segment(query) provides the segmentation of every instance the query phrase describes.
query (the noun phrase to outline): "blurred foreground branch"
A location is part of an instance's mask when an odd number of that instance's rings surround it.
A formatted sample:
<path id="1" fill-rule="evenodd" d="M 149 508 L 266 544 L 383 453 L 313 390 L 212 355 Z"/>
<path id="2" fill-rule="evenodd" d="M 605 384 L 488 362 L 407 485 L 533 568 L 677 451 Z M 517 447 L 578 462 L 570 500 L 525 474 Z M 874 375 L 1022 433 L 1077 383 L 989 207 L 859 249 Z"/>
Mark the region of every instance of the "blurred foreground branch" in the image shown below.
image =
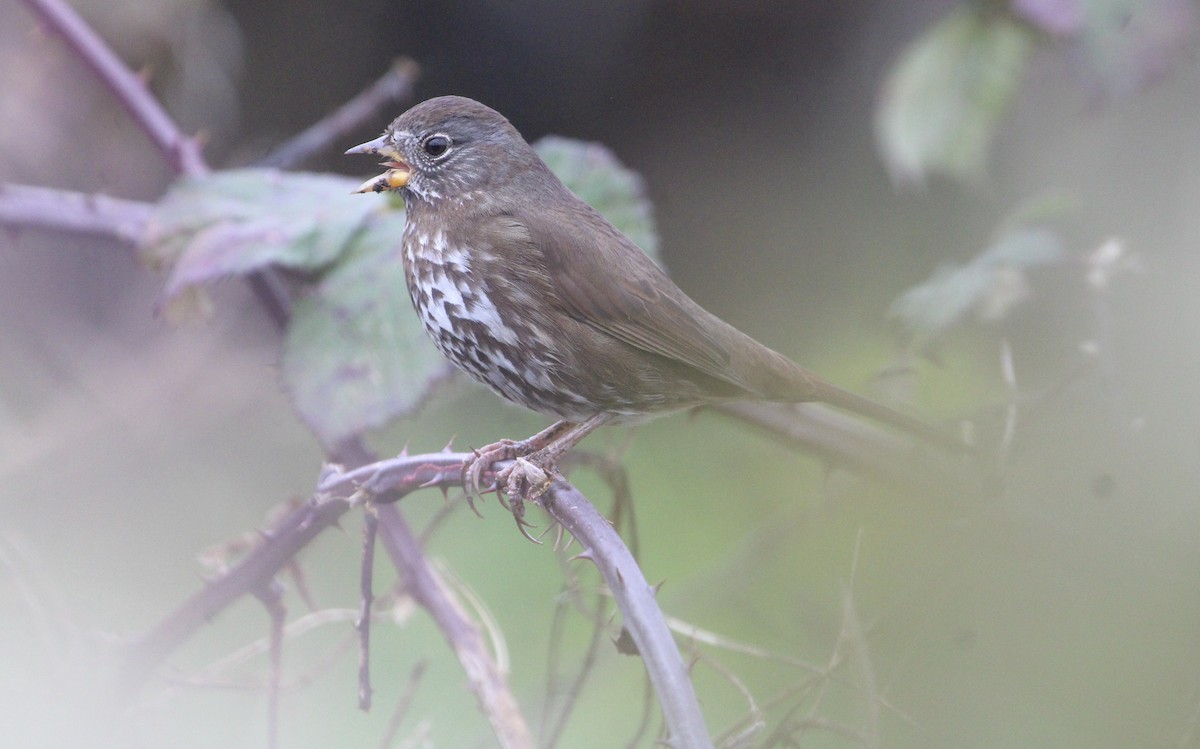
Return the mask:
<path id="1" fill-rule="evenodd" d="M 376 115 L 383 107 L 412 97 L 414 83 L 419 73 L 419 65 L 408 57 L 395 60 L 387 72 L 367 88 L 330 114 L 281 144 L 257 162 L 258 166 L 292 169 L 314 154 L 330 148 L 337 140 L 349 135 L 353 130 Z"/>

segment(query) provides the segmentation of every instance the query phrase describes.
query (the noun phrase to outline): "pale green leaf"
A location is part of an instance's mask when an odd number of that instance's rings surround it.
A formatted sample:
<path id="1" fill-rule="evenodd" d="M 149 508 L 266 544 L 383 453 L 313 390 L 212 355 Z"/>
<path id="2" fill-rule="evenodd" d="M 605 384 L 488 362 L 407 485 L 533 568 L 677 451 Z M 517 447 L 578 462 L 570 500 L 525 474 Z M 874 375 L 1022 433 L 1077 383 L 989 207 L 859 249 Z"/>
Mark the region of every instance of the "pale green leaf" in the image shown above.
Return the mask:
<path id="1" fill-rule="evenodd" d="M 163 302 L 169 302 L 184 290 L 229 276 L 241 275 L 273 265 L 310 271 L 326 267 L 339 256 L 368 213 L 380 207 L 380 197 L 350 195 L 356 181 L 331 175 L 280 172 L 268 169 L 239 169 L 179 180 L 156 206 L 140 251 L 145 260 L 171 268 L 163 292 Z"/>
<path id="2" fill-rule="evenodd" d="M 876 135 L 884 159 L 894 179 L 900 182 L 921 182 L 932 172 L 964 179 L 975 179 L 982 173 L 994 135 L 1015 94 L 1033 46 L 1034 32 L 1006 14 L 988 11 L 973 4 L 956 8 L 905 50 L 885 84 L 876 117 Z"/>
<path id="3" fill-rule="evenodd" d="M 369 428 L 379 427 L 411 408 L 429 376 L 440 368 L 444 361 L 421 328 L 406 289 L 400 246 L 405 217 L 402 211 L 384 211 L 373 217 L 363 231 L 354 237 L 346 255 L 322 277 L 311 293 L 295 303 L 283 351 L 283 380 L 302 419 L 327 445 Z"/>

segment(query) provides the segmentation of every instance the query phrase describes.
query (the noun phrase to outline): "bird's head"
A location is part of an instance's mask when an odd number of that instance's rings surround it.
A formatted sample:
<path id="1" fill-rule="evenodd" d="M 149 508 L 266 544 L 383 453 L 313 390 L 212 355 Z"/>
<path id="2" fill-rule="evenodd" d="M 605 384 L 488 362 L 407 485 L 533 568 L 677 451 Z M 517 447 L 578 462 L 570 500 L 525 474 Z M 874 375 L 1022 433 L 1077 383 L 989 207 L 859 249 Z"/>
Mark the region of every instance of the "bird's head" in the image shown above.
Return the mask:
<path id="1" fill-rule="evenodd" d="M 446 96 L 428 100 L 413 107 L 393 121 L 379 138 L 349 149 L 346 154 L 371 153 L 381 155 L 387 171 L 360 186 L 356 192 L 378 192 L 404 190 L 410 195 L 430 202 L 462 196 L 473 191 L 484 190 L 512 179 L 515 173 L 541 163 L 532 149 L 510 123 L 498 112 L 478 102 L 464 97 Z"/>

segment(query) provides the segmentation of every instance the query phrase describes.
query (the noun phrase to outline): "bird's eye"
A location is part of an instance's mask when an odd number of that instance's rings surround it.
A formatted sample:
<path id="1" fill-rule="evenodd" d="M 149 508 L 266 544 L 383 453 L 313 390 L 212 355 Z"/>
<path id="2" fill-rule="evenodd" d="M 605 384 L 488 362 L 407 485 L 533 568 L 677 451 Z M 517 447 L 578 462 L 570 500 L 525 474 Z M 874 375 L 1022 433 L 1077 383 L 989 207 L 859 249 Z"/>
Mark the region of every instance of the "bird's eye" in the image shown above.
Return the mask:
<path id="1" fill-rule="evenodd" d="M 443 156 L 450 148 L 452 144 L 452 140 L 447 136 L 442 134 L 435 134 L 426 137 L 421 144 L 423 151 L 429 156 L 435 158 Z"/>

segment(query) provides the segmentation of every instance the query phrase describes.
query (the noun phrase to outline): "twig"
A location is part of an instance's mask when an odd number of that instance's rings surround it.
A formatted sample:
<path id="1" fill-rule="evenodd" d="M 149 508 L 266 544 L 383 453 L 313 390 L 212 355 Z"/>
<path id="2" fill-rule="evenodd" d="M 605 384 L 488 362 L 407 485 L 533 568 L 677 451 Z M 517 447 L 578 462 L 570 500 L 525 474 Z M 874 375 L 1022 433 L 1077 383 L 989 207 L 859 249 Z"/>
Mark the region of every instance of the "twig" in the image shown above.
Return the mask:
<path id="1" fill-rule="evenodd" d="M 367 88 L 333 112 L 283 143 L 255 163 L 260 166 L 283 168 L 293 168 L 314 154 L 326 149 L 338 139 L 346 136 L 360 125 L 373 117 L 384 106 L 411 98 L 413 91 L 413 85 L 419 73 L 419 67 L 415 61 L 403 57 L 395 60 L 387 72 Z"/>
<path id="2" fill-rule="evenodd" d="M 123 687 L 130 692 L 136 690 L 168 654 L 172 652 L 195 632 L 241 596 L 260 588 L 293 559 L 298 552 L 325 529 L 334 525 L 351 507 L 350 498 L 358 488 L 353 477 L 364 480 L 376 472 L 369 466 L 356 472 L 340 473 L 335 471 L 323 478 L 317 499 L 288 513 L 263 534 L 262 542 L 231 567 L 228 572 L 210 582 L 152 629 L 130 644 L 130 656 L 126 664 Z M 428 482 L 457 481 L 464 454 L 438 453 L 382 462 L 391 469 L 389 489 L 395 499 L 415 490 Z M 385 479 L 379 478 L 374 485 L 382 486 Z"/>
<path id="3" fill-rule="evenodd" d="M 363 511 L 363 542 L 360 581 L 360 614 L 355 626 L 359 640 L 359 686 L 358 703 L 359 709 L 365 712 L 370 710 L 372 701 L 372 688 L 370 676 L 370 634 L 372 606 L 374 599 L 372 586 L 375 544 L 378 526 L 378 518 L 373 505 L 369 501 Z"/>
<path id="4" fill-rule="evenodd" d="M 129 643 L 128 656 L 124 664 L 120 688 L 126 696 L 132 696 L 165 658 L 201 627 L 239 598 L 265 584 L 314 538 L 337 521 L 351 507 L 347 502 L 335 500 L 317 504 L 307 504 L 289 513 L 265 534 L 262 542 L 221 576 L 211 581 L 145 634 Z"/>
<path id="5" fill-rule="evenodd" d="M 405 687 L 390 717 L 387 725 L 379 743 L 379 749 L 389 749 L 406 715 L 416 691 L 418 685 L 423 676 L 428 664 L 425 659 L 417 663 L 411 671 Z"/>
<path id="6" fill-rule="evenodd" d="M 246 644 L 189 674 L 185 677 L 176 675 L 168 676 L 167 682 L 176 686 L 232 688 L 239 685 L 228 673 L 264 653 L 270 653 L 271 639 L 269 634 Z M 355 622 L 359 611 L 348 609 L 325 609 L 308 613 L 286 624 L 283 629 L 284 641 L 296 639 L 321 627 Z M 340 643 L 332 647 L 327 655 L 318 662 L 307 666 L 307 672 L 302 672 L 287 682 L 281 682 L 281 692 L 302 688 L 313 682 L 326 665 L 331 664 L 354 640 L 353 636 L 344 643 Z M 170 695 L 169 690 L 162 690 L 152 698 L 139 703 L 142 708 L 153 707 L 163 704 Z M 244 689 L 262 690 L 265 684 L 257 682 L 241 682 Z"/>
<path id="7" fill-rule="evenodd" d="M 638 723 L 629 740 L 625 745 L 625 749 L 632 749 L 642 745 L 642 740 L 650 730 L 653 702 L 653 687 L 648 678 L 643 680 L 643 693 L 641 703 L 642 707 Z"/>
<path id="8" fill-rule="evenodd" d="M 548 658 L 549 668 L 543 706 L 542 738 L 539 743 L 544 749 L 553 749 L 558 743 L 581 693 L 586 680 L 592 673 L 600 648 L 605 627 L 605 595 L 598 591 L 594 610 L 589 618 L 591 626 L 591 635 L 572 682 L 565 690 L 560 690 L 558 679 L 559 648 L 562 644 L 568 601 L 574 601 L 576 606 L 582 610 L 579 580 L 575 570 L 568 566 L 568 561 L 560 551 L 558 556 L 566 583 L 563 593 L 559 596 L 548 644 L 549 654 Z M 552 722 L 551 717 L 554 697 L 561 691 L 566 695 Z"/>
<path id="9" fill-rule="evenodd" d="M 172 119 L 149 91 L 145 81 L 131 71 L 93 29 L 64 0 L 25 0 L 26 4 L 49 30 L 61 36 L 77 55 L 109 88 L 131 117 L 151 139 L 177 172 L 193 176 L 205 174 L 209 170 L 202 157 L 198 140 L 183 134 Z"/>
<path id="10" fill-rule="evenodd" d="M 267 611 L 270 618 L 269 639 L 269 677 L 267 687 L 268 696 L 267 719 L 267 749 L 279 749 L 279 706 L 282 676 L 282 648 L 286 618 L 286 608 L 282 600 L 283 588 L 274 578 L 254 593 Z"/>

